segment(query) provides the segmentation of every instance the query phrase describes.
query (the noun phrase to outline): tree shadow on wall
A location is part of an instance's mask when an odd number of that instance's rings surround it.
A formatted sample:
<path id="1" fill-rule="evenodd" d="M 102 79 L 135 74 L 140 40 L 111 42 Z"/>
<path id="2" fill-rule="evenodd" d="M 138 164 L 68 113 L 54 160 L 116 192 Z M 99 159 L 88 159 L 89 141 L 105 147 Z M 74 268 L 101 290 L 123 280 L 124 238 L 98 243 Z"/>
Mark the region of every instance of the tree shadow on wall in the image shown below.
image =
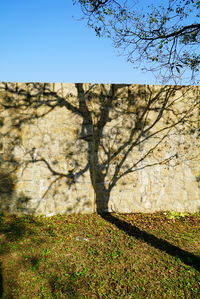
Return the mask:
<path id="1" fill-rule="evenodd" d="M 191 87 L 173 86 L 154 87 L 146 86 L 120 85 L 74 84 L 75 94 L 68 92 L 65 96 L 62 90 L 63 86 L 55 92 L 54 85 L 48 84 L 31 83 L 21 87 L 16 84 L 4 84 L 6 95 L 2 103 L 2 109 L 10 111 L 15 128 L 19 130 L 26 124 L 31 124 L 36 120 L 42 119 L 58 108 L 65 109 L 81 120 L 81 125 L 76 134 L 76 149 L 67 142 L 65 147 L 66 159 L 70 159 L 74 166 L 64 171 L 60 171 L 50 159 L 35 154 L 37 148 L 30 148 L 26 150 L 26 158 L 23 163 L 24 169 L 31 164 L 45 166 L 53 178 L 46 191 L 41 201 L 57 182 L 64 180 L 68 189 L 76 185 L 80 178 L 89 172 L 90 180 L 95 194 L 96 210 L 103 218 L 121 228 L 131 236 L 143 240 L 154 247 L 164 251 L 173 256 L 178 256 L 183 262 L 196 268 L 199 261 L 196 257 L 174 246 L 167 242 L 137 228 L 125 223 L 111 215 L 101 213 L 110 211 L 109 202 L 111 192 L 115 186 L 129 175 L 146 168 L 160 165 L 169 165 L 172 161 L 179 164 L 183 155 L 184 159 L 185 151 L 179 153 L 175 150 L 164 156 L 160 155 L 162 145 L 167 146 L 167 138 L 170 143 L 173 137 L 174 144 L 180 134 L 192 134 L 197 131 L 196 107 L 199 103 L 196 97 L 191 94 Z M 68 124 L 66 124 L 66 131 L 63 135 L 64 143 L 67 138 Z M 79 161 L 82 154 L 86 155 L 84 160 Z"/>
<path id="2" fill-rule="evenodd" d="M 79 105 L 79 112 L 83 120 L 80 138 L 87 142 L 89 170 L 91 181 L 95 194 L 96 207 L 98 213 L 112 211 L 109 206 L 109 201 L 112 190 L 117 185 L 119 181 L 123 181 L 124 187 L 128 176 L 146 168 L 157 166 L 172 165 L 177 165 L 184 159 L 190 145 L 185 145 L 186 151 L 178 151 L 178 145 L 177 139 L 180 135 L 193 134 L 197 132 L 198 114 L 193 113 L 199 104 L 199 99 L 194 96 L 191 100 L 190 87 L 174 86 L 153 87 L 145 86 L 137 86 L 137 88 L 130 85 L 112 85 L 108 90 L 105 85 L 99 86 L 100 91 L 96 93 L 94 85 L 85 88 L 84 84 L 76 84 L 77 94 Z M 177 146 L 167 154 L 163 155 L 161 154 L 163 146 L 170 148 L 172 139 Z M 195 158 L 191 156 L 190 159 Z"/>
<path id="3" fill-rule="evenodd" d="M 126 186 L 126 178 L 140 170 L 155 166 L 169 165 L 172 161 L 175 165 L 181 162 L 183 151 L 178 153 L 176 148 L 170 150 L 172 140 L 178 145 L 177 138 L 182 135 L 197 131 L 196 108 L 200 102 L 191 91 L 191 87 L 175 86 L 138 86 L 132 85 L 74 84 L 75 93 L 69 91 L 64 94 L 64 87 L 61 83 L 60 89 L 55 89 L 54 84 L 30 83 L 20 85 L 12 83 L 5 83 L 2 88 L 4 92 L 1 104 L 1 111 L 9 111 L 12 124 L 10 129 L 15 130 L 20 134 L 21 128 L 26 124 L 31 125 L 41 119 L 48 121 L 45 117 L 49 115 L 54 111 L 59 108 L 79 119 L 80 126 L 75 133 L 74 142 L 67 142 L 67 136 L 70 122 L 66 124 L 66 129 L 62 136 L 63 142 L 62 146 L 65 153 L 64 158 L 72 163 L 74 167 L 67 166 L 67 171 L 61 171 L 58 166 L 61 161 L 53 160 L 52 156 L 45 157 L 39 154 L 40 148 L 33 147 L 25 149 L 25 161 L 18 161 L 19 166 L 23 163 L 24 169 L 32 164 L 47 168 L 52 178 L 41 200 L 45 197 L 55 184 L 62 180 L 66 182 L 68 188 L 75 186 L 79 179 L 89 172 L 90 179 L 95 195 L 96 209 L 98 213 L 111 211 L 109 204 L 110 194 L 120 180 Z M 169 148 L 169 153 L 161 154 L 163 145 Z M 20 140 L 14 140 L 14 144 L 22 142 Z M 188 153 L 188 148 L 184 151 Z M 80 159 L 81 155 L 85 158 Z M 12 152 L 14 145 L 10 151 Z"/>
<path id="4" fill-rule="evenodd" d="M 22 213 L 29 214 L 30 212 L 28 208 L 28 202 L 32 199 L 27 196 L 22 193 L 22 192 L 19 194 L 15 192 L 15 188 L 16 180 L 14 172 L 14 170 L 8 172 L 4 170 L 0 170 L 0 205 L 1 211 L 4 211 L 13 213 Z"/>

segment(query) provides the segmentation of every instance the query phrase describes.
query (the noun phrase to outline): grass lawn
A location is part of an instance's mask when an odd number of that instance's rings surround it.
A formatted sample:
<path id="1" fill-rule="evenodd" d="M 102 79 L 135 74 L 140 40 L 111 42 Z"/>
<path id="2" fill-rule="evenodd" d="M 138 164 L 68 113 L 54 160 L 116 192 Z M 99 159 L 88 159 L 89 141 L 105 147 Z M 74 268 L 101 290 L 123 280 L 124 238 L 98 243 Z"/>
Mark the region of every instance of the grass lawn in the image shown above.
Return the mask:
<path id="1" fill-rule="evenodd" d="M 157 299 L 162 298 L 183 298 L 193 299 L 200 298 L 200 250 L 200 213 L 185 216 L 171 213 L 157 213 L 153 214 L 115 214 L 102 216 L 97 214 L 89 215 L 75 215 L 55 216 L 50 218 L 27 216 L 12 216 L 1 214 L 0 219 L 0 298 L 22 298 L 26 299 L 33 298 L 134 298 L 138 299 L 149 298 Z"/>

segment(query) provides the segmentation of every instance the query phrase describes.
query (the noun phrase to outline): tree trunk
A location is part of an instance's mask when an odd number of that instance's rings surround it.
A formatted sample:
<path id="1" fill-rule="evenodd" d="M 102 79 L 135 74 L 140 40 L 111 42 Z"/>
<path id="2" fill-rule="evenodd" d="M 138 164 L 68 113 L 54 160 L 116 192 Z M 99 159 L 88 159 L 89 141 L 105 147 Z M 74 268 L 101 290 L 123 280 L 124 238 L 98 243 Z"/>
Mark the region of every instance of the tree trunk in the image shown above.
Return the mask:
<path id="1" fill-rule="evenodd" d="M 110 194 L 110 190 L 109 192 L 105 187 L 103 182 L 102 184 L 96 184 L 95 188 L 94 188 L 96 200 L 96 210 L 98 214 L 107 213 L 108 211 L 108 206 Z"/>

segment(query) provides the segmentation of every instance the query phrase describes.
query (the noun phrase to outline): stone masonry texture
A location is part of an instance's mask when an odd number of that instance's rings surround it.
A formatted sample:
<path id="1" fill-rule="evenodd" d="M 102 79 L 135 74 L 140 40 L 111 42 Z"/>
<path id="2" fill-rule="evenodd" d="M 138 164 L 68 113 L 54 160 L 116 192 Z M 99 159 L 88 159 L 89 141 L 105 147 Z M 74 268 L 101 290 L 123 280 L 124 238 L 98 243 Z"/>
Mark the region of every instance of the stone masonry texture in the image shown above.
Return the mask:
<path id="1" fill-rule="evenodd" d="M 1 82 L 0 87 L 0 210 L 16 214 L 52 215 L 70 213 L 117 212 L 124 213 L 166 211 L 195 212 L 200 210 L 200 116 L 200 86 L 168 86 L 115 84 L 19 83 L 9 83 Z"/>

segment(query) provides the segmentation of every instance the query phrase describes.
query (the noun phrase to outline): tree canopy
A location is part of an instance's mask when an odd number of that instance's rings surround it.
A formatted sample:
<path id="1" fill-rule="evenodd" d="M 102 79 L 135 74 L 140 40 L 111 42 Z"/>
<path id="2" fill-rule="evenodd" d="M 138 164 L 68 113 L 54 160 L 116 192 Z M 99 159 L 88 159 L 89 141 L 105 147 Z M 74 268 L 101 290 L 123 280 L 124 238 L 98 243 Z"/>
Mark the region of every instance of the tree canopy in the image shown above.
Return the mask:
<path id="1" fill-rule="evenodd" d="M 133 63 L 134 67 L 139 67 L 143 70 L 149 70 L 154 72 L 158 76 L 159 81 L 166 82 L 171 79 L 178 83 L 180 78 L 190 79 L 194 83 L 198 83 L 198 76 L 200 64 L 200 52 L 199 48 L 200 38 L 200 1 L 196 0 L 172 0 L 164 1 L 157 5 L 154 1 L 150 1 L 151 5 L 147 6 L 146 3 L 142 4 L 137 1 L 121 0 L 117 1 L 113 0 L 74 0 L 74 3 L 79 3 L 83 13 L 83 18 L 87 20 L 87 24 L 95 30 L 97 36 L 105 36 L 111 38 L 115 47 L 119 49 L 121 54 L 126 56 L 128 61 Z"/>

